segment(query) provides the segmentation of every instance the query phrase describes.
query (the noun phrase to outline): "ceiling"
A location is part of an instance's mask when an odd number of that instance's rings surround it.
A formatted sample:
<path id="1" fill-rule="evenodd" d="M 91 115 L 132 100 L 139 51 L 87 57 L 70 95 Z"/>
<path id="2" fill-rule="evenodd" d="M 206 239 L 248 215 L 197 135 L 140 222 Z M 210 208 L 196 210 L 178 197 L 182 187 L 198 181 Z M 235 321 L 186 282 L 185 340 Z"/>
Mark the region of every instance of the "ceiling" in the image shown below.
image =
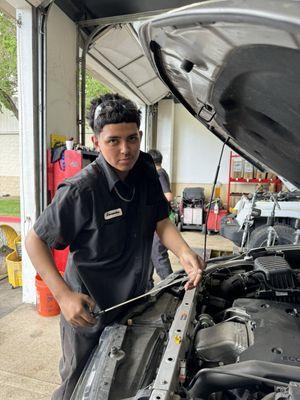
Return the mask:
<path id="1" fill-rule="evenodd" d="M 83 1 L 79 0 L 58 0 L 54 3 L 59 7 L 75 22 L 82 22 L 87 20 L 129 15 L 144 14 L 156 12 L 159 13 L 163 10 L 172 9 L 196 2 L 192 0 L 124 0 L 87 0 Z"/>
<path id="2" fill-rule="evenodd" d="M 89 48 L 87 60 L 87 67 L 98 79 L 107 84 L 114 90 L 119 91 L 127 96 L 134 95 L 136 101 L 140 103 L 150 105 L 157 102 L 169 93 L 168 89 L 156 74 L 144 54 L 132 21 L 139 21 L 169 9 L 193 3 L 193 1 L 171 0 L 127 0 L 92 0 L 82 1 L 58 0 L 54 3 L 76 23 L 80 25 L 83 31 L 87 36 L 100 25 L 106 27 Z"/>
<path id="3" fill-rule="evenodd" d="M 100 35 L 90 48 L 88 53 L 87 64 L 92 73 L 102 76 L 107 84 L 127 95 L 133 92 L 137 98 L 138 102 L 149 105 L 156 103 L 162 98 L 168 94 L 169 90 L 158 77 L 144 54 L 141 46 L 134 29 L 131 24 L 124 24 L 122 25 L 111 25 Z"/>
<path id="4" fill-rule="evenodd" d="M 87 39 L 97 28 L 102 27 L 101 33 L 96 35 L 89 49 L 86 62 L 87 68 L 97 79 L 109 86 L 112 90 L 117 91 L 131 98 L 138 103 L 150 105 L 155 103 L 169 94 L 169 90 L 156 74 L 144 54 L 136 32 L 137 24 L 146 19 L 171 9 L 194 3 L 194 0 L 94 0 L 42 0 L 26 0 L 35 7 L 46 7 L 51 3 L 58 7 L 74 22 L 80 26 L 83 36 Z M 0 5 L 8 2 L 0 0 Z"/>

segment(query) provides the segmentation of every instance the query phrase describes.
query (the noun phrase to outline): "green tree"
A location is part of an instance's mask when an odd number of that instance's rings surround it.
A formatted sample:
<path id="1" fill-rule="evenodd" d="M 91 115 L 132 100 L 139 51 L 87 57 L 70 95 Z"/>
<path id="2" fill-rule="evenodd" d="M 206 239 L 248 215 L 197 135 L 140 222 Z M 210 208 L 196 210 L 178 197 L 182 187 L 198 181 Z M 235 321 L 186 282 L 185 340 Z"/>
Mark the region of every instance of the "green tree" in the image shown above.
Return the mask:
<path id="1" fill-rule="evenodd" d="M 86 109 L 88 109 L 90 105 L 91 100 L 104 94 L 107 93 L 111 92 L 111 90 L 103 84 L 98 81 L 94 79 L 90 72 L 87 71 L 86 78 Z"/>
<path id="2" fill-rule="evenodd" d="M 12 111 L 18 120 L 18 109 L 14 99 L 17 94 L 17 53 L 16 30 L 16 25 L 14 20 L 0 11 L 0 111 L 2 111 L 4 107 Z"/>
<path id="3" fill-rule="evenodd" d="M 5 107 L 14 113 L 17 119 L 18 117 L 18 109 L 14 99 L 17 94 L 17 52 L 16 29 L 16 25 L 14 20 L 0 11 L 0 112 Z M 110 91 L 107 87 L 98 81 L 87 71 L 86 80 L 86 107 L 88 108 L 92 99 Z"/>

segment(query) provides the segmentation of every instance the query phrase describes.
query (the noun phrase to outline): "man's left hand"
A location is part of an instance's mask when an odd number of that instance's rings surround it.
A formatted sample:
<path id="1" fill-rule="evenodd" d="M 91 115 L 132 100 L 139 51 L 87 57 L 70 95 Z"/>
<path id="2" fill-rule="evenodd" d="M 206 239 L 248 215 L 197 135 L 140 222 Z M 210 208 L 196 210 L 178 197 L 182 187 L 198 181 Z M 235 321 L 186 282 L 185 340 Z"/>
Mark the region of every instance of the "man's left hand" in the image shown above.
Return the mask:
<path id="1" fill-rule="evenodd" d="M 180 263 L 181 263 L 185 270 L 188 276 L 188 280 L 186 284 L 185 285 L 185 290 L 187 290 L 195 288 L 199 283 L 201 281 L 202 273 L 205 267 L 205 265 L 204 261 L 200 256 L 190 249 L 187 251 L 183 252 L 179 258 Z"/>

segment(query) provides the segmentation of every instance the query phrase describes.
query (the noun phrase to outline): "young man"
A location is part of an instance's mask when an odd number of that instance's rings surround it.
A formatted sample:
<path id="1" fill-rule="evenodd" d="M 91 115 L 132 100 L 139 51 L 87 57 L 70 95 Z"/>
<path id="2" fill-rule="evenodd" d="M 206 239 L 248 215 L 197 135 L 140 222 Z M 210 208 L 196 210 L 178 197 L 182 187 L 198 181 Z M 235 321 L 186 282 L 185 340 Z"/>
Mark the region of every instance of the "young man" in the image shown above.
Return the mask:
<path id="1" fill-rule="evenodd" d="M 166 247 L 162 244 L 156 232 L 155 231 L 154 236 L 152 249 L 151 256 L 151 260 L 154 267 L 160 279 L 164 279 L 173 272 Z M 147 152 L 151 155 L 154 162 L 158 175 L 161 186 L 164 194 L 168 202 L 170 202 L 173 200 L 173 196 L 171 190 L 169 177 L 166 171 L 162 167 L 162 162 L 163 158 L 161 152 L 155 149 L 152 149 Z"/>
<path id="2" fill-rule="evenodd" d="M 92 102 L 89 117 L 91 126 L 95 134 L 93 140 L 96 149 L 100 151 L 99 157 L 82 171 L 59 186 L 55 198 L 39 218 L 26 238 L 26 249 L 34 266 L 54 295 L 61 309 L 61 334 L 63 355 L 60 365 L 62 384 L 53 395 L 52 400 L 69 400 L 78 379 L 93 349 L 97 344 L 103 328 L 118 316 L 109 312 L 104 319 L 94 318 L 92 313 L 96 305 L 104 309 L 144 293 L 148 284 L 150 271 L 149 264 L 154 231 L 156 230 L 164 245 L 178 256 L 189 277 L 186 289 L 192 288 L 199 283 L 204 263 L 188 246 L 168 218 L 167 204 L 161 189 L 155 168 L 150 156 L 140 152 L 140 112 L 132 102 L 116 94 L 107 94 Z M 49 248 L 62 249 L 69 245 L 70 249 L 64 280 L 57 270 Z"/>

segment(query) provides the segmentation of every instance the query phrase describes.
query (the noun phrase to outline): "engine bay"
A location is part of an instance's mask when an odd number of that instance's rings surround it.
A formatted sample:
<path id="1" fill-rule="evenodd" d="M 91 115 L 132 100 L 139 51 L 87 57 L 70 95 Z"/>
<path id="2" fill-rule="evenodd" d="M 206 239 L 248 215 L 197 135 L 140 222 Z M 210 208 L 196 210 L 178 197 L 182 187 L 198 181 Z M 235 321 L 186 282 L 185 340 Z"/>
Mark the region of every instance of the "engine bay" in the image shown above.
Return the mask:
<path id="1" fill-rule="evenodd" d="M 199 288 L 185 292 L 181 284 L 167 288 L 150 297 L 148 301 L 134 306 L 117 323 L 107 327 L 102 334 L 100 342 L 71 399 L 132 400 L 179 400 L 183 399 L 236 400 L 247 400 L 298 399 L 300 391 L 300 289 L 299 248 L 295 246 L 271 250 L 260 249 L 249 253 L 245 256 L 235 256 L 230 259 L 210 260 Z M 179 272 L 168 276 L 167 281 L 179 278 L 183 273 Z"/>

